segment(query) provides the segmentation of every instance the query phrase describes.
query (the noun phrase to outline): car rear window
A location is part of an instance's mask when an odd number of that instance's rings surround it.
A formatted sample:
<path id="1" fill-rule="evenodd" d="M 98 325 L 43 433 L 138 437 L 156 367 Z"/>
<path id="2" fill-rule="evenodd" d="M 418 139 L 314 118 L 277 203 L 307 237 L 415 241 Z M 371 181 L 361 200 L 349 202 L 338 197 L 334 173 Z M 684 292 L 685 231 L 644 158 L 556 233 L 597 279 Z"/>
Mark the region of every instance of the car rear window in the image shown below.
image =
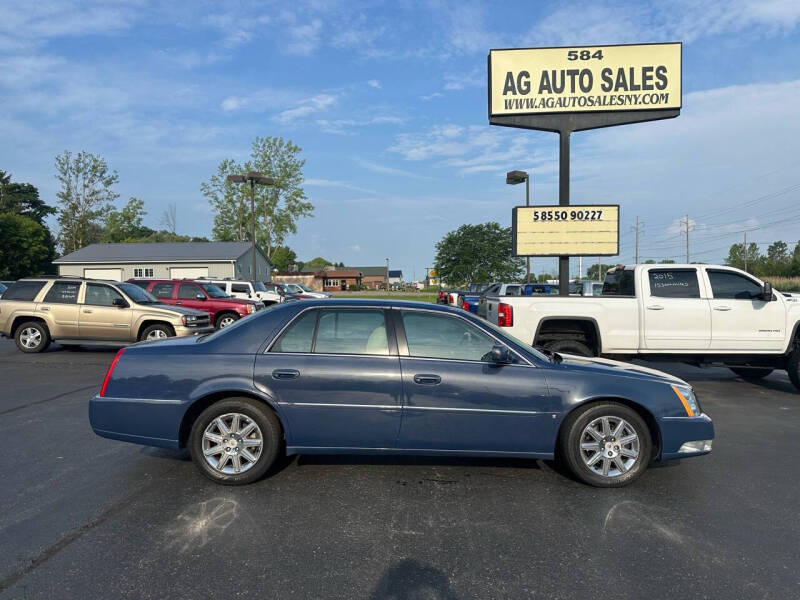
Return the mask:
<path id="1" fill-rule="evenodd" d="M 59 281 L 54 283 L 45 296 L 43 301 L 48 303 L 69 304 L 76 304 L 81 283 L 79 282 L 63 282 Z"/>
<path id="2" fill-rule="evenodd" d="M 270 351 L 281 353 L 310 353 L 312 349 L 318 310 L 312 310 L 304 313 L 283 333 L 279 339 L 273 346 Z"/>
<path id="3" fill-rule="evenodd" d="M 47 282 L 44 281 L 18 281 L 13 283 L 3 295 L 3 300 L 32 301 Z"/>
<path id="4" fill-rule="evenodd" d="M 696 269 L 653 269 L 648 274 L 649 278 L 650 292 L 651 296 L 671 298 L 698 298 L 700 297 L 697 273 Z"/>
<path id="5" fill-rule="evenodd" d="M 233 293 L 243 293 L 250 294 L 250 288 L 248 284 L 231 284 L 231 289 Z"/>
<path id="6" fill-rule="evenodd" d="M 150 293 L 157 298 L 164 299 L 168 299 L 172 297 L 174 287 L 174 283 L 160 283 L 153 286 L 153 287 Z"/>

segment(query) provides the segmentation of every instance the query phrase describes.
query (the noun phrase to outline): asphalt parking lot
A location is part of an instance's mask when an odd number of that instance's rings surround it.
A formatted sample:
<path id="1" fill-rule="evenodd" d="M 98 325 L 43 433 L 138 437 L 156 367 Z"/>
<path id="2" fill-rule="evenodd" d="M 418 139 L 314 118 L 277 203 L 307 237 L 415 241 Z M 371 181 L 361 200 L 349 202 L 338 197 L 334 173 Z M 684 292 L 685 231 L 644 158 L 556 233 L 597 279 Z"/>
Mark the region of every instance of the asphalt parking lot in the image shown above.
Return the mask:
<path id="1" fill-rule="evenodd" d="M 797 442 L 800 438 L 800 396 L 781 372 L 757 384 L 744 382 L 725 370 L 661 365 L 694 384 L 703 407 L 714 418 L 717 434 L 713 455 L 651 470 L 630 488 L 599 490 L 574 482 L 541 461 L 470 459 L 339 457 L 285 458 L 267 479 L 243 488 L 223 488 L 203 479 L 184 454 L 102 439 L 91 433 L 86 403 L 99 387 L 114 350 L 64 350 L 55 345 L 42 355 L 22 355 L 9 340 L 0 340 L 0 507 L 0 598 L 197 598 L 201 597 L 446 599 L 463 598 L 793 598 L 800 597 Z"/>

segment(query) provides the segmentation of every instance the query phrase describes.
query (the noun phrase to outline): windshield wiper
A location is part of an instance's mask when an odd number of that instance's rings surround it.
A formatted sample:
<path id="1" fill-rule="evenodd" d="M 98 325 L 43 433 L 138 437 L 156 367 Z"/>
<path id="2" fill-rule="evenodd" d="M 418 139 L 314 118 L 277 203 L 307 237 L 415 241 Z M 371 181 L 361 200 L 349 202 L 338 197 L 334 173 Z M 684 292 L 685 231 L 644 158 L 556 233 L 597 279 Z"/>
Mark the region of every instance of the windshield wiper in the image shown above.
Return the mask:
<path id="1" fill-rule="evenodd" d="M 562 362 L 563 358 L 560 354 L 545 347 L 540 345 L 535 345 L 534 348 L 540 352 L 544 354 L 550 358 L 551 362 L 557 364 Z"/>

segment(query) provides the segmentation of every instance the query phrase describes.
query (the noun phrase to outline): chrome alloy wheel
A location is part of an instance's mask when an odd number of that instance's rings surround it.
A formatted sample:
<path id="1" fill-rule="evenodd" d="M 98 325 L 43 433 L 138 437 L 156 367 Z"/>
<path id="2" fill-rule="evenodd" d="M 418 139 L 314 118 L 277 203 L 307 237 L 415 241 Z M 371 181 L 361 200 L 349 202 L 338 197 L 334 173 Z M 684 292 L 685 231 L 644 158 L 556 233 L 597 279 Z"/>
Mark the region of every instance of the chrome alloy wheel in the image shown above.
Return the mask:
<path id="1" fill-rule="evenodd" d="M 204 432 L 202 442 L 202 449 L 205 460 L 214 470 L 229 475 L 244 473 L 254 466 L 261 456 L 264 444 L 262 433 L 255 421 L 242 413 L 227 413 L 216 418 L 207 426 Z"/>
<path id="2" fill-rule="evenodd" d="M 634 466 L 640 451 L 640 443 L 638 435 L 632 425 L 622 418 L 615 416 L 602 416 L 593 420 L 584 428 L 580 440 L 580 454 L 585 464 L 596 474 L 608 478 L 617 477 L 625 473 Z"/>
<path id="3" fill-rule="evenodd" d="M 166 339 L 168 336 L 165 331 L 160 329 L 156 329 L 148 333 L 145 339 L 149 341 L 153 340 Z"/>
<path id="4" fill-rule="evenodd" d="M 231 316 L 227 316 L 220 319 L 219 325 L 219 329 L 224 328 L 232 324 L 237 320 Z"/>
<path id="5" fill-rule="evenodd" d="M 40 331 L 33 327 L 26 327 L 20 334 L 20 341 L 23 346 L 28 349 L 33 349 L 39 346 L 42 341 L 42 335 Z"/>

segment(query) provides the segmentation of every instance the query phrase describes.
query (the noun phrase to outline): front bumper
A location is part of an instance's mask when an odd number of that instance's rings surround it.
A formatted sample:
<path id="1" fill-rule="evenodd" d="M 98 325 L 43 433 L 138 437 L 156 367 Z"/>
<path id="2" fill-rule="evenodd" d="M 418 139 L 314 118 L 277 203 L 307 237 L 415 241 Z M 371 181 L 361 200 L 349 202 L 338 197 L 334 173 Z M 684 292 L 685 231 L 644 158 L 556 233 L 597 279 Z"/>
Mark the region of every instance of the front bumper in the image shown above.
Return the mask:
<path id="1" fill-rule="evenodd" d="M 661 460 L 666 460 L 705 455 L 711 452 L 711 441 L 714 437 L 714 427 L 710 417 L 704 413 L 696 417 L 665 417 L 658 419 L 662 441 Z M 680 448 L 689 442 L 699 442 L 708 441 L 708 445 L 699 445 L 695 451 L 688 451 L 685 446 L 682 453 Z"/>
<path id="2" fill-rule="evenodd" d="M 215 332 L 215 328 L 211 325 L 201 327 L 174 326 L 176 336 L 178 337 L 187 336 L 198 335 Z"/>

